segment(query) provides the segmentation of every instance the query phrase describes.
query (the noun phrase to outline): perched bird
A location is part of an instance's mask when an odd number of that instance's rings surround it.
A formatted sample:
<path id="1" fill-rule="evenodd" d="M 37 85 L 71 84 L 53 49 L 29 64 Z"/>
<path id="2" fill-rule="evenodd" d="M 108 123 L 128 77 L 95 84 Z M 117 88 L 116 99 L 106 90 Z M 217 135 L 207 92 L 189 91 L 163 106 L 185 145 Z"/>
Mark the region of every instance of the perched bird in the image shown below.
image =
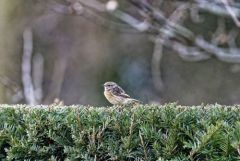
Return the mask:
<path id="1" fill-rule="evenodd" d="M 137 100 L 132 98 L 127 94 L 125 92 L 121 87 L 114 82 L 105 82 L 104 85 L 104 95 L 109 102 L 114 105 L 126 105 L 131 104 L 135 105 L 140 104 L 140 101 Z"/>

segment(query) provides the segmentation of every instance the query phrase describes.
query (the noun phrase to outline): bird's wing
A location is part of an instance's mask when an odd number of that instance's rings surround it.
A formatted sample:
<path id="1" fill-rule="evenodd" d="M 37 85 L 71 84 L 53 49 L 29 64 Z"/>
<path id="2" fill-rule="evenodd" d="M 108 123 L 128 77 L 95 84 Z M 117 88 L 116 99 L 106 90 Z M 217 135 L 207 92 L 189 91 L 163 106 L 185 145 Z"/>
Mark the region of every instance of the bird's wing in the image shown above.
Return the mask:
<path id="1" fill-rule="evenodd" d="M 120 86 L 116 86 L 118 87 L 114 87 L 121 93 L 126 93 Z"/>
<path id="2" fill-rule="evenodd" d="M 130 98 L 130 96 L 129 95 L 125 93 L 122 93 L 117 96 L 120 96 L 126 98 Z"/>
<path id="3" fill-rule="evenodd" d="M 131 97 L 127 94 L 125 92 L 121 87 L 115 87 L 113 90 L 113 94 L 117 96 L 120 96 L 125 98 L 129 98 Z"/>

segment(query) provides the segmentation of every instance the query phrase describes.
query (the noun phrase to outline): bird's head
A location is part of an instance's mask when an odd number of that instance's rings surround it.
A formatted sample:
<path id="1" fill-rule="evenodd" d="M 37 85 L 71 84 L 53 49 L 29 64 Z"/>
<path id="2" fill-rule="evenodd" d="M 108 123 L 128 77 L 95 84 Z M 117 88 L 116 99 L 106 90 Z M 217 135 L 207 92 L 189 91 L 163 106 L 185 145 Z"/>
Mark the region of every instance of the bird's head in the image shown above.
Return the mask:
<path id="1" fill-rule="evenodd" d="M 104 86 L 104 90 L 106 91 L 110 91 L 114 88 L 118 86 L 115 82 L 105 82 L 103 86 Z"/>

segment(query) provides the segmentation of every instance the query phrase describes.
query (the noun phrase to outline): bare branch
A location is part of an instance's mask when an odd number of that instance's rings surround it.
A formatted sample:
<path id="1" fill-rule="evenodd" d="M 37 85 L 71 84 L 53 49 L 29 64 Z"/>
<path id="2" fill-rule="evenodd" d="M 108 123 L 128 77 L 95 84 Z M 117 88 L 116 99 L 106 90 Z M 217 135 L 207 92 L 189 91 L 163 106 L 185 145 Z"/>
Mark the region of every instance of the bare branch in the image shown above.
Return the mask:
<path id="1" fill-rule="evenodd" d="M 198 49 L 197 47 L 192 47 L 184 45 L 181 43 L 175 41 L 169 40 L 164 40 L 166 41 L 162 41 L 164 42 L 164 46 L 168 47 L 168 48 L 172 49 L 177 52 L 182 59 L 188 61 L 202 61 L 210 58 L 211 56 L 207 53 Z"/>
<path id="2" fill-rule="evenodd" d="M 163 53 L 163 47 L 162 42 L 163 44 L 162 40 L 163 41 L 162 39 L 156 38 L 154 42 L 154 47 L 152 59 L 152 68 L 151 72 L 152 70 L 153 83 L 157 90 L 162 91 L 163 89 L 163 85 L 160 67 L 161 65 L 161 61 Z"/>
<path id="3" fill-rule="evenodd" d="M 34 94 L 34 88 L 32 79 L 31 74 L 31 63 L 33 48 L 33 40 L 32 29 L 30 28 L 26 28 L 23 33 L 23 49 L 22 66 L 22 78 L 24 93 L 25 98 L 27 103 L 31 105 L 35 105 L 36 104 L 36 100 Z"/>
<path id="4" fill-rule="evenodd" d="M 163 46 L 165 42 L 165 41 L 169 39 L 169 35 L 167 30 L 167 25 L 162 26 L 162 30 L 163 32 L 165 27 L 166 29 L 162 37 L 158 36 L 154 39 L 154 47 L 152 59 L 152 69 L 153 83 L 155 87 L 158 91 L 162 91 L 164 87 L 163 85 L 161 73 L 160 67 L 161 65 L 161 61 L 163 53 Z M 172 14 L 169 18 L 168 21 L 172 23 L 181 23 L 180 21 L 184 14 L 184 12 L 189 6 L 189 4 L 187 3 L 183 5 L 180 5 Z M 173 33 L 169 34 L 172 35 L 173 35 Z"/>
<path id="5" fill-rule="evenodd" d="M 221 4 L 223 3 L 218 3 L 221 1 L 217 0 L 195 0 L 196 3 L 192 4 L 201 10 L 204 11 L 206 11 L 213 14 L 220 16 L 231 17 L 230 13 L 225 9 L 224 5 Z M 240 9 L 239 4 L 235 3 L 235 5 L 231 5 L 231 9 L 238 18 L 240 15 Z"/>
<path id="6" fill-rule="evenodd" d="M 233 36 L 233 32 L 229 32 L 225 31 L 225 23 L 222 17 L 232 18 L 236 21 L 238 17 L 240 17 L 240 3 L 229 3 L 225 0 L 196 0 L 189 2 L 184 2 L 180 1 L 174 2 L 176 9 L 172 15 L 168 19 L 160 9 L 145 0 L 127 0 L 138 9 L 142 16 L 142 18 L 137 18 L 129 13 L 125 12 L 118 8 L 110 12 L 106 8 L 106 3 L 101 2 L 97 0 L 86 1 L 84 0 L 78 0 L 77 2 L 81 3 L 81 4 L 89 15 L 93 14 L 96 18 L 97 13 L 108 13 L 136 29 L 137 31 L 141 32 L 145 32 L 149 33 L 153 35 L 161 35 L 160 39 L 162 39 L 162 44 L 178 52 L 180 57 L 181 57 L 185 60 L 192 61 L 198 61 L 207 59 L 213 56 L 217 58 L 222 61 L 235 63 L 240 62 L 239 51 L 240 49 L 236 47 L 235 40 L 237 36 Z M 200 21 L 198 11 L 203 11 L 220 16 L 222 20 L 219 21 L 219 25 L 210 42 L 205 40 L 201 38 L 188 28 L 184 26 L 182 22 L 186 19 L 187 16 L 183 16 L 186 11 L 190 11 L 193 20 L 195 17 L 198 23 Z M 228 44 L 230 48 L 222 48 L 218 46 L 222 44 Z M 192 9 L 192 8 L 196 9 L 196 14 Z M 99 18 L 100 20 L 104 20 L 104 18 Z"/>
<path id="7" fill-rule="evenodd" d="M 238 48 L 232 49 L 231 51 L 228 49 L 222 48 L 215 46 L 212 44 L 211 44 L 200 37 L 199 37 L 197 38 L 196 39 L 196 45 L 208 52 L 214 55 L 219 59 L 226 62 L 236 63 L 240 63 L 240 49 Z"/>
<path id="8" fill-rule="evenodd" d="M 230 8 L 229 2 L 226 0 L 221 0 L 225 7 L 227 11 L 228 11 L 236 25 L 239 27 L 240 27 L 240 21 L 239 21 L 237 16 L 235 12 L 233 10 L 231 6 Z"/>
<path id="9" fill-rule="evenodd" d="M 138 30 L 134 29 L 130 26 L 127 24 L 116 22 L 109 19 L 104 18 L 103 16 L 96 12 L 98 12 L 102 13 L 102 11 L 100 10 L 92 9 L 82 5 L 84 7 L 81 11 L 81 14 L 77 14 L 78 12 L 73 9 L 75 8 L 71 7 L 77 2 L 72 2 L 75 3 L 70 5 L 70 6 L 62 4 L 60 4 L 54 1 L 50 1 L 49 3 L 46 3 L 47 8 L 57 13 L 70 15 L 73 14 L 81 15 L 82 17 L 80 18 L 84 18 L 90 21 L 91 21 L 97 25 L 100 25 L 104 27 L 109 29 L 116 30 L 119 32 L 122 32 L 134 34 L 138 34 L 140 33 Z M 107 11 L 104 13 L 108 13 Z M 86 3 L 85 1 L 84 5 Z"/>

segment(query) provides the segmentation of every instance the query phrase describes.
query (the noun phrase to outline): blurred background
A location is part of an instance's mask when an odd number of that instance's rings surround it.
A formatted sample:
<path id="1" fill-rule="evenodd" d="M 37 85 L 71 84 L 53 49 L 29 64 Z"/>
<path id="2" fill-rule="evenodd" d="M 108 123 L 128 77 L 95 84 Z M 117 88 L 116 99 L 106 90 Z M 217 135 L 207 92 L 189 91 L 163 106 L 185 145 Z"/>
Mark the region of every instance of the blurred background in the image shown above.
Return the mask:
<path id="1" fill-rule="evenodd" d="M 0 103 L 14 104 L 18 103 L 35 104 L 51 104 L 57 99 L 63 101 L 65 105 L 78 104 L 100 106 L 110 105 L 104 98 L 102 84 L 106 81 L 113 81 L 121 85 L 129 95 L 146 103 L 156 103 L 177 102 L 182 105 L 195 105 L 203 103 L 215 103 L 231 105 L 240 103 L 240 34 L 240 1 L 235 0 L 133 0 L 8 0 L 0 0 Z"/>

